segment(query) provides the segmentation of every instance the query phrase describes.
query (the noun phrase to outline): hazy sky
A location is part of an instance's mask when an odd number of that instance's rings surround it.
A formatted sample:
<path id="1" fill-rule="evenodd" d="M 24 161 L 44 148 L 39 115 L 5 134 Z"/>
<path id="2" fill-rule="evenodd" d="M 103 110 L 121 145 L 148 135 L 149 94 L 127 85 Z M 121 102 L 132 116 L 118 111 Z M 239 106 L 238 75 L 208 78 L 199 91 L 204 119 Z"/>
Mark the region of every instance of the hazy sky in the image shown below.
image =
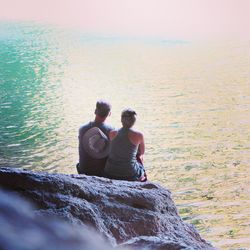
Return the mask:
<path id="1" fill-rule="evenodd" d="M 59 25 L 76 27 L 87 32 L 99 32 L 109 34 L 159 36 L 164 38 L 185 39 L 229 38 L 250 39 L 250 0 L 0 0 L 0 20 L 34 20 Z"/>

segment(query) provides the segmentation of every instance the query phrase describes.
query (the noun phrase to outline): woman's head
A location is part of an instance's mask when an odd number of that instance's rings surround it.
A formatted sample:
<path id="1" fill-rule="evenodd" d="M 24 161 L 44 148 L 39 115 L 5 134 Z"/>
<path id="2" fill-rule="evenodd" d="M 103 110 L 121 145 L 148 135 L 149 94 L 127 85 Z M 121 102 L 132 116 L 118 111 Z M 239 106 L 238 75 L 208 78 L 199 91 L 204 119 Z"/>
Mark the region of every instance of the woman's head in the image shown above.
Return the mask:
<path id="1" fill-rule="evenodd" d="M 121 118 L 122 126 L 126 128 L 131 128 L 134 124 L 136 120 L 136 115 L 137 115 L 135 111 L 129 108 L 128 109 L 124 109 L 121 114 Z"/>

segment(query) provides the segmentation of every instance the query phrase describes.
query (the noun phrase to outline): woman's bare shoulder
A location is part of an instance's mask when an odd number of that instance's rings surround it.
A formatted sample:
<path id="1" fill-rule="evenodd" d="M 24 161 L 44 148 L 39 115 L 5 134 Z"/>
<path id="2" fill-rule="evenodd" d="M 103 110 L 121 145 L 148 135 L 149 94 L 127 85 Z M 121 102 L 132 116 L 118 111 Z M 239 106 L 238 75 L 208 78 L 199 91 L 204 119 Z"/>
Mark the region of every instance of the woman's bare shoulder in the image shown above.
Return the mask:
<path id="1" fill-rule="evenodd" d="M 118 131 L 118 130 L 115 129 L 109 132 L 109 137 L 111 140 L 117 135 Z"/>
<path id="2" fill-rule="evenodd" d="M 143 136 L 143 133 L 137 130 L 133 129 L 129 130 L 131 131 L 131 133 L 135 134 L 133 135 Z"/>

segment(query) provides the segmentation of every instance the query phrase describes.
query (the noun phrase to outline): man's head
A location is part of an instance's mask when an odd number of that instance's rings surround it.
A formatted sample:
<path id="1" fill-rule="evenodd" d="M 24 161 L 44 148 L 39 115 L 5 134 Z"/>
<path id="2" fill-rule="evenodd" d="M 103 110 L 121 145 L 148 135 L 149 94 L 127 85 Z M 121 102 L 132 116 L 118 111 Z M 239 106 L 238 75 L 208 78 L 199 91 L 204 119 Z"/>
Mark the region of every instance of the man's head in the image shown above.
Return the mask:
<path id="1" fill-rule="evenodd" d="M 105 118 L 110 114 L 111 108 L 110 102 L 109 104 L 107 101 L 103 100 L 98 100 L 96 104 L 95 114 L 102 118 Z"/>
<path id="2" fill-rule="evenodd" d="M 121 120 L 123 127 L 127 128 L 131 128 L 134 124 L 136 120 L 136 115 L 137 115 L 135 111 L 129 108 L 128 109 L 124 109 L 122 112 L 121 116 Z"/>

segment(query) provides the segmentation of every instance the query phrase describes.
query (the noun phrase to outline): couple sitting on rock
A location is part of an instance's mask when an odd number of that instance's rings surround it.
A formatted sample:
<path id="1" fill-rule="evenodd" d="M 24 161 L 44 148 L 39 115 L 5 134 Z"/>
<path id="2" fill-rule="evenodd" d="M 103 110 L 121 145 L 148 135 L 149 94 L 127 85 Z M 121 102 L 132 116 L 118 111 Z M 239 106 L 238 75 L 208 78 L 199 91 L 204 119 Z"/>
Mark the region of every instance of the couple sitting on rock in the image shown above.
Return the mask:
<path id="1" fill-rule="evenodd" d="M 143 134 L 132 129 L 133 126 L 136 120 L 136 112 L 131 109 L 126 109 L 122 111 L 121 118 L 122 128 L 115 130 L 110 126 L 105 123 L 106 118 L 111 114 L 111 106 L 108 102 L 100 100 L 96 102 L 95 116 L 95 120 L 80 127 L 79 132 L 79 162 L 77 165 L 77 170 L 79 174 L 102 176 L 113 179 L 137 181 L 146 181 L 147 179 L 142 159 L 145 149 Z"/>

